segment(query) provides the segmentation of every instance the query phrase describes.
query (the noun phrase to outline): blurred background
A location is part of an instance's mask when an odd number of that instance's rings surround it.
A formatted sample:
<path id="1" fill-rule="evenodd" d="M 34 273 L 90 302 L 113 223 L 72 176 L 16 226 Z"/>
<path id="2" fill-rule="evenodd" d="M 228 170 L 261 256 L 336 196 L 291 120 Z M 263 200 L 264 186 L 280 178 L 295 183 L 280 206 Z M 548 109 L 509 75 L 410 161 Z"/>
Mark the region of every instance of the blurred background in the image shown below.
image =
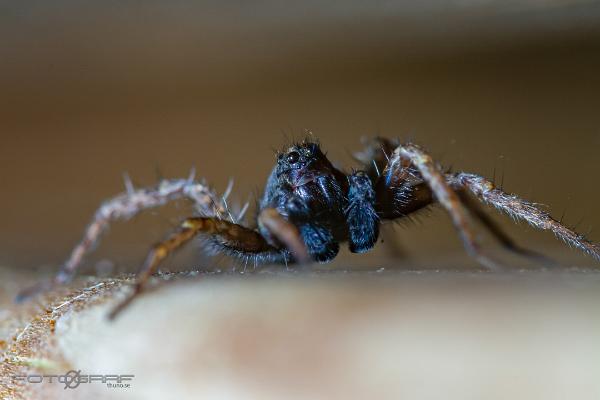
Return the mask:
<path id="1" fill-rule="evenodd" d="M 231 177 L 237 182 L 232 197 L 240 202 L 257 198 L 274 161 L 273 150 L 310 129 L 338 165 L 352 166 L 351 152 L 359 150 L 361 135 L 393 136 L 418 141 L 449 167 L 504 179 L 505 189 L 549 206 L 558 218 L 565 211 L 565 222 L 584 232 L 600 225 L 598 184 L 600 132 L 600 2 L 580 0 L 516 1 L 473 0 L 451 1 L 292 2 L 148 1 L 56 1 L 4 1 L 0 3 L 0 207 L 3 215 L 0 227 L 0 265 L 20 269 L 58 266 L 68 254 L 101 201 L 124 190 L 121 174 L 128 172 L 136 185 L 152 185 L 161 177 L 185 177 L 192 166 L 221 192 Z M 189 210 L 181 205 L 115 225 L 87 266 L 106 258 L 125 271 L 137 265 L 151 243 L 165 235 Z M 420 223 L 390 232 L 404 257 L 417 259 L 453 253 L 466 260 L 447 217 L 439 210 Z M 586 264 L 590 261 L 558 244 L 551 235 L 513 226 L 507 218 L 502 224 L 518 239 L 538 248 L 544 247 Z M 352 257 L 352 263 L 370 264 L 369 254 Z"/>
<path id="2" fill-rule="evenodd" d="M 0 1 L 0 375 L 43 370 L 42 360 L 64 371 L 135 374 L 134 390 L 108 390 L 102 385 L 82 385 L 77 391 L 49 385 L 14 387 L 0 383 L 1 398 L 169 398 L 328 398 L 390 398 L 529 399 L 599 398 L 600 276 L 592 259 L 570 250 L 549 234 L 513 224 L 508 217 L 495 217 L 519 243 L 550 255 L 567 268 L 547 269 L 514 256 L 504 274 L 460 273 L 474 270 L 444 212 L 432 210 L 413 224 L 391 225 L 382 232 L 385 243 L 368 254 L 350 255 L 346 250 L 323 272 L 294 273 L 275 268 L 250 276 L 231 274 L 204 275 L 147 292 L 116 321 L 108 324 L 106 314 L 123 293 L 119 281 L 84 278 L 19 307 L 11 302 L 18 290 L 44 273 L 52 273 L 63 262 L 102 201 L 124 191 L 123 173 L 128 172 L 136 186 L 154 185 L 160 178 L 185 178 L 193 167 L 222 193 L 231 177 L 236 182 L 229 202 L 255 201 L 275 160 L 273 150 L 311 131 L 338 166 L 351 167 L 362 136 L 382 135 L 417 141 L 447 166 L 496 178 L 509 191 L 543 204 L 566 223 L 600 242 L 600 157 L 600 1 L 566 0 L 347 1 L 343 2 L 292 1 Z M 192 211 L 183 201 L 113 225 L 96 252 L 84 261 L 85 272 L 134 271 L 152 243 L 162 238 Z M 230 260 L 204 260 L 197 246 L 190 246 L 163 265 L 165 270 L 228 267 Z M 350 267 L 364 268 L 368 273 L 344 273 Z"/>

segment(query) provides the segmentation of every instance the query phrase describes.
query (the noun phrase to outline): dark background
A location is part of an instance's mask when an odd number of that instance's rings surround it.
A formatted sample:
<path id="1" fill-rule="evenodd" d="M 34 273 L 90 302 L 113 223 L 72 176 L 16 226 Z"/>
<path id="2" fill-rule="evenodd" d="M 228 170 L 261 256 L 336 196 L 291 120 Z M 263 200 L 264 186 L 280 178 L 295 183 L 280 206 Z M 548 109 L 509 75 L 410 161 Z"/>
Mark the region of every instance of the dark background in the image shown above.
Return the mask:
<path id="1" fill-rule="evenodd" d="M 335 4 L 279 2 L 93 1 L 0 1 L 0 210 L 0 266 L 20 268 L 55 267 L 63 261 L 101 201 L 123 190 L 122 173 L 127 170 L 138 186 L 156 183 L 158 168 L 165 177 L 185 177 L 191 166 L 222 191 L 231 176 L 236 180 L 233 198 L 243 201 L 260 190 L 273 163 L 273 148 L 279 148 L 291 136 L 302 137 L 306 128 L 319 138 L 332 159 L 350 167 L 350 152 L 360 149 L 360 136 L 377 134 L 409 138 L 423 145 L 447 165 L 489 176 L 503 174 L 505 189 L 549 206 L 558 218 L 566 210 L 565 221 L 583 231 L 600 226 L 598 175 L 600 171 L 600 3 L 592 1 L 339 2 Z M 90 264 L 107 257 L 125 270 L 141 260 L 150 243 L 164 236 L 188 210 L 182 206 L 115 225 Z M 457 254 L 465 260 L 448 219 L 439 210 L 419 224 L 395 230 L 402 252 L 416 260 Z M 559 246 L 552 236 L 514 227 L 505 218 L 503 224 L 519 240 L 589 265 L 589 260 Z M 368 264 L 370 255 L 353 256 L 353 262 Z M 591 232 L 592 239 L 600 240 L 599 232 Z"/>

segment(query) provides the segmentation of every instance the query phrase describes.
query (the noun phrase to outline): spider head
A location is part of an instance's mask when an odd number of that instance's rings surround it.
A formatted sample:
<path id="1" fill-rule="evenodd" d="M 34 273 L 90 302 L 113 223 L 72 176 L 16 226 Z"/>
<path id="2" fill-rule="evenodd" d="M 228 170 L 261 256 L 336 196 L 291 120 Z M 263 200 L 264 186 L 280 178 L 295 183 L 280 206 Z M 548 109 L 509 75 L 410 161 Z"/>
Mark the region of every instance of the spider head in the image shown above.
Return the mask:
<path id="1" fill-rule="evenodd" d="M 313 181 L 320 176 L 331 175 L 332 168 L 331 164 L 321 150 L 318 143 L 310 141 L 305 141 L 295 144 L 278 154 L 277 161 L 277 175 L 280 180 L 284 180 L 289 184 L 295 187 L 298 187 Z"/>

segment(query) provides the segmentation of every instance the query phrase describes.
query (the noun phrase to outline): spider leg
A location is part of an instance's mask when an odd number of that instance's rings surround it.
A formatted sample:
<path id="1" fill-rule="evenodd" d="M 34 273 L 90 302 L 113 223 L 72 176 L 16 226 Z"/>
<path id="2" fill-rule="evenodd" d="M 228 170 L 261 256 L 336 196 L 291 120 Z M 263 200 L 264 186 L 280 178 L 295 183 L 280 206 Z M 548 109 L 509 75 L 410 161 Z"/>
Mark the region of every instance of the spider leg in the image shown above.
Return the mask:
<path id="1" fill-rule="evenodd" d="M 295 259 L 300 263 L 307 263 L 312 260 L 308 252 L 305 244 L 297 227 L 288 221 L 274 208 L 266 208 L 259 213 L 258 220 L 259 226 L 261 226 L 273 236 L 287 247 L 288 250 L 293 254 Z"/>
<path id="2" fill-rule="evenodd" d="M 600 246 L 590 241 L 586 237 L 563 225 L 558 221 L 553 218 L 546 212 L 537 208 L 535 204 L 522 199 L 515 195 L 506 193 L 495 187 L 493 183 L 486 179 L 477 175 L 465 173 L 460 173 L 447 176 L 448 182 L 454 187 L 459 190 L 467 189 L 477 198 L 483 202 L 490 205 L 516 219 L 525 221 L 535 228 L 543 230 L 550 230 L 557 237 L 572 246 L 579 249 L 599 261 L 600 261 Z"/>
<path id="3" fill-rule="evenodd" d="M 520 246 L 513 241 L 498 225 L 480 206 L 464 189 L 456 191 L 465 206 L 488 230 L 498 241 L 504 248 L 519 255 L 539 260 L 545 263 L 555 264 L 555 262 L 547 257 L 537 252 Z"/>
<path id="4" fill-rule="evenodd" d="M 126 299 L 115 307 L 109 315 L 110 320 L 115 317 L 133 300 L 141 293 L 148 280 L 156 271 L 160 263 L 170 254 L 188 242 L 197 235 L 201 233 L 213 235 L 219 246 L 235 252 L 240 256 L 249 257 L 274 253 L 278 254 L 279 250 L 270 245 L 259 233 L 251 229 L 217 218 L 195 217 L 186 219 L 181 225 L 179 230 L 165 240 L 154 245 L 138 273 L 133 291 Z"/>
<path id="5" fill-rule="evenodd" d="M 409 178 L 417 173 L 430 189 L 434 197 L 449 214 L 454 225 L 457 230 L 467 252 L 482 265 L 490 269 L 498 269 L 499 264 L 491 259 L 483 253 L 476 239 L 472 225 L 467 210 L 456 193 L 448 184 L 445 176 L 427 153 L 416 145 L 409 143 L 396 148 L 382 177 L 387 182 L 391 183 L 400 176 L 405 175 Z M 417 171 L 411 171 L 413 166 Z"/>
<path id="6" fill-rule="evenodd" d="M 14 301 L 21 302 L 39 293 L 50 289 L 54 286 L 70 282 L 73 278 L 85 255 L 91 251 L 98 243 L 102 234 L 108 229 L 110 222 L 121 219 L 127 220 L 147 209 L 153 208 L 164 205 L 171 201 L 183 198 L 190 199 L 199 213 L 208 216 L 218 216 L 225 212 L 225 208 L 212 189 L 206 185 L 195 181 L 195 173 L 193 169 L 189 177 L 185 179 L 162 180 L 158 185 L 146 188 L 135 189 L 127 177 L 125 179 L 126 192 L 118 195 L 106 201 L 97 209 L 92 220 L 87 227 L 81 241 L 76 245 L 56 276 L 52 279 L 41 282 L 20 292 Z"/>
<path id="7" fill-rule="evenodd" d="M 389 158 L 392 154 L 394 150 L 400 143 L 396 140 L 380 137 L 366 137 L 361 140 L 364 146 L 363 150 L 353 154 L 353 158 L 362 164 L 362 170 L 364 170 L 374 183 L 377 181 L 385 167 L 389 162 Z"/>

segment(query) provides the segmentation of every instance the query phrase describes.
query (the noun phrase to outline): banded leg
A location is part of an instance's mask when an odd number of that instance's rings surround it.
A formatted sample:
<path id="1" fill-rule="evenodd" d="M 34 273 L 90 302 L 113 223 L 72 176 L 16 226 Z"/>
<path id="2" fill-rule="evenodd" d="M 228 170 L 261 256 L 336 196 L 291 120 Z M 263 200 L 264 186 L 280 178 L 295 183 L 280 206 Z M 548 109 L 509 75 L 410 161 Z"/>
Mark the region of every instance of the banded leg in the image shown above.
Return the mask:
<path id="1" fill-rule="evenodd" d="M 246 254 L 254 255 L 277 252 L 279 251 L 270 245 L 259 233 L 246 227 L 216 218 L 195 217 L 186 219 L 181 225 L 180 230 L 173 234 L 166 240 L 155 245 L 150 252 L 138 273 L 136 282 L 132 293 L 109 314 L 110 320 L 115 317 L 136 297 L 141 293 L 148 280 L 156 271 L 159 265 L 167 256 L 199 234 L 203 233 L 213 235 L 217 238 L 221 246 Z"/>
<path id="2" fill-rule="evenodd" d="M 383 175 L 389 180 L 396 174 L 406 173 L 406 161 L 410 162 L 411 165 L 415 167 L 425 182 L 430 188 L 435 198 L 449 214 L 454 225 L 457 230 L 467 252 L 481 264 L 486 267 L 492 269 L 498 269 L 499 265 L 488 257 L 483 254 L 478 242 L 476 240 L 473 228 L 469 218 L 467 210 L 456 193 L 449 185 L 446 181 L 446 177 L 440 170 L 429 155 L 416 145 L 410 143 L 400 146 L 395 150 L 389 164 Z"/>
<path id="3" fill-rule="evenodd" d="M 552 217 L 548 213 L 537 208 L 535 204 L 522 199 L 515 195 L 508 194 L 495 187 L 493 183 L 486 179 L 477 175 L 465 173 L 460 173 L 453 175 L 448 175 L 447 178 L 451 185 L 458 190 L 468 190 L 476 196 L 481 201 L 492 206 L 498 210 L 503 212 L 515 219 L 523 220 L 535 228 L 543 230 L 550 230 L 557 237 L 568 244 L 579 249 L 599 261 L 600 261 L 600 245 L 592 242 L 582 235 L 566 227 Z"/>

